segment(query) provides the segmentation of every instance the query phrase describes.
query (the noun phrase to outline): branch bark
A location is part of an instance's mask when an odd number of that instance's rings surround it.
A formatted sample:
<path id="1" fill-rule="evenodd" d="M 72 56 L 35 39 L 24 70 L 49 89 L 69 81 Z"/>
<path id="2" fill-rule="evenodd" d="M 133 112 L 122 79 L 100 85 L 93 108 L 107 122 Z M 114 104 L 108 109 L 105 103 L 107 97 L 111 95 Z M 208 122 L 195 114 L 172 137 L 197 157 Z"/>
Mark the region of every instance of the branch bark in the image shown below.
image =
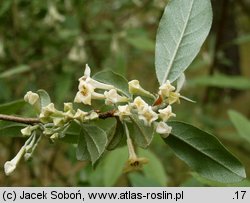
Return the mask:
<path id="1" fill-rule="evenodd" d="M 9 121 L 20 123 L 29 124 L 33 125 L 34 124 L 40 123 L 42 122 L 38 119 L 40 118 L 28 118 L 16 116 L 1 114 L 0 115 L 0 120 Z M 112 117 L 117 117 L 114 115 L 115 111 L 116 110 L 109 110 L 111 111 L 103 112 L 102 113 L 97 111 L 98 114 L 100 119 L 106 119 Z"/>
<path id="2" fill-rule="evenodd" d="M 33 124 L 40 123 L 40 120 L 37 118 L 27 118 L 14 116 L 10 115 L 0 114 L 0 120 L 9 121 L 17 122 L 20 123 L 29 124 Z"/>

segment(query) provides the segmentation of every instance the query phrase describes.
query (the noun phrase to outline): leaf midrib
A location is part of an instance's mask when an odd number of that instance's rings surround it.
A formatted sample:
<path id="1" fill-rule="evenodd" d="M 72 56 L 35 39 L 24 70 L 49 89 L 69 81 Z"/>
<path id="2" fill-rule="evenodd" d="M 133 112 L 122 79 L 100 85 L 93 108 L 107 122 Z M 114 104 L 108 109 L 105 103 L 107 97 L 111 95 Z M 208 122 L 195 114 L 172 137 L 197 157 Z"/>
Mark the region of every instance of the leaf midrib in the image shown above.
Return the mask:
<path id="1" fill-rule="evenodd" d="M 194 150 L 199 152 L 208 157 L 215 162 L 220 165 L 234 174 L 235 174 L 240 177 L 241 177 L 245 178 L 244 177 L 236 173 L 229 168 L 222 164 L 217 160 L 212 157 L 208 154 L 201 150 L 202 151 L 200 151 L 191 144 L 186 141 L 187 140 L 182 139 L 174 134 L 172 133 L 171 133 L 173 136 L 185 143 L 189 146 L 193 148 Z"/>
<path id="2" fill-rule="evenodd" d="M 164 84 L 166 81 L 172 66 L 175 59 L 181 43 L 183 39 L 183 37 L 185 33 L 187 26 L 188 23 L 190 18 L 191 13 L 193 8 L 194 0 L 193 0 L 191 4 L 187 19 L 184 25 L 183 30 L 181 34 L 181 36 L 178 43 L 177 44 L 177 45 L 172 58 L 171 58 L 168 68 L 167 66 L 167 70 L 164 76 L 162 84 Z"/>

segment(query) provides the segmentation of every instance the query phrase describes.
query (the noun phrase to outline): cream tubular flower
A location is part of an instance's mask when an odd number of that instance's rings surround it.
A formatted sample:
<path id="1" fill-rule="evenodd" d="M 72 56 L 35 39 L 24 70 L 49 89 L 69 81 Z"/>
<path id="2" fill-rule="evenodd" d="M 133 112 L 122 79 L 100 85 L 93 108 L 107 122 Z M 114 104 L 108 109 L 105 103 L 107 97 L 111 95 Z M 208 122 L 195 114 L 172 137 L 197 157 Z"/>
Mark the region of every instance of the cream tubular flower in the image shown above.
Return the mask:
<path id="1" fill-rule="evenodd" d="M 127 102 L 128 100 L 128 98 L 124 96 L 121 96 L 118 94 L 116 89 L 112 89 L 108 91 L 106 91 L 104 92 L 105 100 L 105 104 L 110 105 L 122 102 Z"/>
<path id="2" fill-rule="evenodd" d="M 106 97 L 102 94 L 98 93 L 93 90 L 98 89 L 100 89 L 109 90 L 115 87 L 111 86 L 113 85 L 108 85 L 97 81 L 93 79 L 90 77 L 91 71 L 91 70 L 87 63 L 86 66 L 84 73 L 84 76 L 79 79 L 78 91 L 75 97 L 74 102 L 79 103 L 83 103 L 89 105 L 91 105 L 91 100 L 94 99 L 103 99 Z"/>
<path id="3" fill-rule="evenodd" d="M 119 116 L 119 118 L 121 121 L 125 119 L 124 118 L 128 117 L 128 116 L 132 115 L 130 106 L 128 105 L 121 105 L 119 106 L 118 107 L 118 111 L 114 113 L 116 114 L 113 115 L 118 116 Z"/>
<path id="4" fill-rule="evenodd" d="M 77 93 L 75 97 L 74 102 L 79 103 L 85 103 L 83 104 L 91 105 L 91 100 L 94 99 L 103 99 L 105 98 L 103 94 L 101 94 L 94 92 L 94 89 L 92 85 L 87 83 L 86 81 L 80 81 L 79 87 L 79 91 Z"/>
<path id="5" fill-rule="evenodd" d="M 94 91 L 94 88 L 89 84 L 84 81 L 80 81 L 78 88 L 79 90 L 76 95 L 74 99 L 74 102 L 78 103 L 82 103 L 86 104 L 91 105 L 91 96 Z"/>
<path id="6" fill-rule="evenodd" d="M 51 103 L 46 106 L 42 108 L 41 112 L 39 117 L 42 118 L 44 117 L 48 117 L 57 111 L 55 108 L 54 103 Z"/>
<path id="7" fill-rule="evenodd" d="M 32 127 L 30 126 L 28 126 L 26 127 L 22 129 L 21 128 L 21 132 L 23 136 L 27 136 L 31 135 L 32 131 Z"/>
<path id="8" fill-rule="evenodd" d="M 5 174 L 8 176 L 9 175 L 15 170 L 17 165 L 23 156 L 26 150 L 25 151 L 25 146 L 23 146 L 15 157 L 10 161 L 5 162 L 4 167 Z"/>
<path id="9" fill-rule="evenodd" d="M 159 88 L 159 94 L 164 97 L 169 97 L 170 93 L 174 91 L 175 89 L 175 87 L 171 85 L 170 81 L 168 79 L 165 84 L 161 85 Z"/>
<path id="10" fill-rule="evenodd" d="M 66 103 L 64 103 L 64 111 L 66 112 L 70 111 L 70 112 L 74 111 L 73 108 L 73 104 L 70 102 Z"/>
<path id="11" fill-rule="evenodd" d="M 149 96 L 154 98 L 154 95 L 153 95 L 148 91 L 142 88 L 138 80 L 133 80 L 129 82 L 128 81 L 129 88 L 129 92 L 134 95 L 140 95 Z"/>
<path id="12" fill-rule="evenodd" d="M 90 85 L 92 86 L 93 90 L 96 89 L 100 89 L 109 90 L 114 88 L 114 86 L 113 85 L 109 85 L 104 83 L 99 82 L 95 80 L 90 77 L 91 73 L 91 70 L 89 66 L 88 65 L 87 63 L 85 68 L 84 75 L 84 76 L 79 79 L 80 83 L 82 81 L 84 81 Z"/>
<path id="13" fill-rule="evenodd" d="M 38 101 L 39 97 L 40 96 L 36 93 L 31 92 L 33 91 L 29 91 L 25 94 L 24 99 L 25 101 L 32 105 L 33 105 Z"/>
<path id="14" fill-rule="evenodd" d="M 167 125 L 165 122 L 160 122 L 157 124 L 156 131 L 157 133 L 162 134 L 160 135 L 164 138 L 168 137 L 172 130 L 172 127 Z"/>
<path id="15" fill-rule="evenodd" d="M 129 132 L 127 127 L 125 124 L 125 130 L 127 138 L 127 144 L 129 155 L 129 157 L 125 164 L 123 171 L 126 172 L 128 172 L 142 169 L 143 165 L 148 163 L 148 159 L 147 159 L 143 157 L 137 157 L 137 155 L 136 155 L 132 141 L 129 135 Z"/>
<path id="16" fill-rule="evenodd" d="M 141 120 L 143 120 L 144 124 L 144 125 L 149 126 L 151 126 L 151 123 L 156 120 L 158 119 L 158 114 L 153 111 L 151 106 L 147 106 L 149 107 L 144 108 L 144 110 L 137 113 L 139 114 L 138 118 Z"/>
<path id="17" fill-rule="evenodd" d="M 146 108 L 148 108 L 148 104 L 140 97 L 138 97 L 140 96 L 136 97 L 131 105 L 136 107 L 138 110 L 138 112 L 142 111 Z"/>
<path id="18" fill-rule="evenodd" d="M 99 115 L 94 111 L 92 111 L 92 112 L 88 114 L 85 118 L 86 121 L 91 120 L 93 120 L 99 118 Z"/>
<path id="19" fill-rule="evenodd" d="M 159 110 L 158 109 L 159 115 L 159 116 L 162 120 L 162 121 L 166 122 L 170 117 L 174 117 L 177 115 L 173 113 L 172 112 L 172 108 L 169 104 L 166 108 Z"/>
<path id="20" fill-rule="evenodd" d="M 74 114 L 74 119 L 78 120 L 82 122 L 86 119 L 85 118 L 88 114 L 88 112 L 85 112 L 79 109 L 77 109 L 77 111 L 75 115 Z"/>
<path id="21" fill-rule="evenodd" d="M 180 103 L 180 97 L 181 97 L 180 93 L 176 92 L 171 92 L 169 95 L 168 99 L 167 100 L 167 101 L 170 105 L 177 102 L 178 103 Z"/>

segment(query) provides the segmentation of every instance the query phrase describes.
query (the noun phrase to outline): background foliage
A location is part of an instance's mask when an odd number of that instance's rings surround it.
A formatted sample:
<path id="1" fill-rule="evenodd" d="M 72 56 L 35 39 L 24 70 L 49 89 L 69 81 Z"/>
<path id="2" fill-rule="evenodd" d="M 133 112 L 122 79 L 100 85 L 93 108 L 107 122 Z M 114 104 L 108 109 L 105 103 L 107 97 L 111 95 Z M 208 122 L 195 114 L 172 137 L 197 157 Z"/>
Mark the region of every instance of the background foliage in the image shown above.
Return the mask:
<path id="1" fill-rule="evenodd" d="M 154 92 L 158 89 L 158 84 L 154 70 L 154 48 L 156 31 L 167 0 L 125 0 L 119 1 L 109 0 L 105 1 L 91 0 L 72 1 L 68 0 L 48 1 L 2 0 L 0 5 L 0 100 L 1 104 L 22 98 L 28 90 L 46 89 L 58 106 L 64 101 L 71 101 L 77 91 L 78 79 L 83 73 L 84 64 L 88 63 L 94 72 L 106 69 L 110 69 L 125 76 L 129 79 L 139 79 L 144 88 Z M 201 128 L 218 136 L 221 141 L 245 164 L 248 178 L 250 174 L 250 141 L 249 121 L 250 115 L 250 74 L 248 53 L 250 46 L 250 17 L 250 2 L 246 0 L 231 1 L 227 0 L 213 0 L 214 16 L 213 28 L 205 45 L 200 53 L 187 72 L 187 83 L 183 93 L 198 102 L 194 104 L 185 102 L 180 106 L 176 106 L 178 118 Z M 12 176 L 7 178 L 3 172 L 4 162 L 14 156 L 24 141 L 22 138 L 1 138 L 6 133 L 15 136 L 20 133 L 10 128 L 4 131 L 0 122 L 0 185 L 19 186 L 75 186 L 79 185 L 92 186 L 177 186 L 181 185 L 190 186 L 219 185 L 219 183 L 208 181 L 191 172 L 189 168 L 173 154 L 171 150 L 156 136 L 149 151 L 142 150 L 138 152 L 149 158 L 151 162 L 145 167 L 141 173 L 137 172 L 120 176 L 127 154 L 126 149 L 122 148 L 107 155 L 99 164 L 94 171 L 89 163 L 76 161 L 75 154 L 75 147 L 62 143 L 51 144 L 43 141 L 29 164 L 22 163 Z M 23 115 L 31 115 L 29 108 L 25 107 L 21 112 L 17 110 L 22 101 L 17 101 L 9 105 L 8 111 L 2 110 L 7 108 L 0 105 L 0 113 Z M 53 16 L 53 8 L 57 9 L 60 15 Z M 249 180 L 238 184 L 249 185 Z"/>

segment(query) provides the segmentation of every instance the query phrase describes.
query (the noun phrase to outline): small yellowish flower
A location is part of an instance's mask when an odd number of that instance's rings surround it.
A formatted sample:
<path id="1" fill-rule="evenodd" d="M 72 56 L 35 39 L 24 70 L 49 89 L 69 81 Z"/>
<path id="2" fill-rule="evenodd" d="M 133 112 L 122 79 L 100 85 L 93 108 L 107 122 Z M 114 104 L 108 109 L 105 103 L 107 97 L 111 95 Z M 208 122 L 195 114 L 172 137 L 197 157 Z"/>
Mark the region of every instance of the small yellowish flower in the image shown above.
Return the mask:
<path id="1" fill-rule="evenodd" d="M 32 126 L 30 125 L 26 127 L 21 130 L 22 135 L 25 136 L 29 136 L 33 133 L 31 132 L 35 130 L 40 127 L 37 125 Z"/>
<path id="2" fill-rule="evenodd" d="M 145 108 L 141 111 L 137 113 L 139 114 L 138 118 L 141 120 L 143 120 L 144 124 L 144 125 L 149 126 L 151 126 L 151 123 L 156 120 L 158 119 L 158 114 L 153 111 L 151 106 L 149 106 Z"/>
<path id="3" fill-rule="evenodd" d="M 32 127 L 30 126 L 28 126 L 24 128 L 21 130 L 22 135 L 25 136 L 30 136 L 32 132 Z"/>
<path id="4" fill-rule="evenodd" d="M 172 108 L 169 104 L 166 108 L 159 110 L 159 116 L 165 123 L 170 117 L 174 117 L 177 115 L 173 113 L 172 112 Z"/>
<path id="5" fill-rule="evenodd" d="M 118 116 L 119 116 L 119 118 L 121 121 L 125 119 L 124 118 L 128 117 L 128 116 L 132 115 L 131 111 L 131 107 L 128 105 L 122 105 L 118 106 L 118 111 L 114 113 L 116 114 L 113 115 Z"/>
<path id="6" fill-rule="evenodd" d="M 105 104 L 110 105 L 122 102 L 127 102 L 128 100 L 128 98 L 124 96 L 121 96 L 118 94 L 116 89 L 112 89 L 108 91 L 106 91 L 104 92 L 105 100 Z"/>
<path id="7" fill-rule="evenodd" d="M 47 105 L 48 106 L 43 107 L 39 116 L 41 118 L 48 117 L 57 111 L 55 108 L 54 103 L 51 103 Z"/>
<path id="8" fill-rule="evenodd" d="M 148 108 L 148 105 L 142 98 L 138 96 L 139 97 L 136 97 L 131 105 L 136 107 L 137 108 L 138 112 L 142 111 L 146 108 Z"/>
<path id="9" fill-rule="evenodd" d="M 180 93 L 176 92 L 171 92 L 169 95 L 168 99 L 167 100 L 167 101 L 170 105 L 176 102 L 179 103 L 180 103 L 180 97 L 181 97 Z"/>
<path id="10" fill-rule="evenodd" d="M 39 99 L 39 95 L 36 93 L 31 92 L 33 91 L 29 91 L 25 94 L 24 99 L 25 101 L 32 105 L 34 105 Z"/>
<path id="11" fill-rule="evenodd" d="M 123 171 L 123 172 L 127 173 L 126 172 L 136 171 L 137 170 L 141 170 L 143 166 L 144 165 L 148 163 L 148 159 L 143 157 L 131 157 L 133 158 L 129 158 L 125 164 Z"/>
<path id="12" fill-rule="evenodd" d="M 74 99 L 74 102 L 78 103 L 82 103 L 86 104 L 91 105 L 92 93 L 94 92 L 94 88 L 89 84 L 84 81 L 81 81 L 79 85 L 79 90 L 76 95 Z"/>
<path id="13" fill-rule="evenodd" d="M 5 162 L 4 167 L 5 174 L 8 176 L 9 175 L 16 169 L 17 165 L 23 156 L 25 152 L 25 146 L 23 146 L 15 157 L 10 161 Z"/>
<path id="14" fill-rule="evenodd" d="M 73 110 L 73 104 L 70 102 L 66 103 L 64 103 L 64 110 L 65 112 L 69 111 L 72 112 Z"/>
<path id="15" fill-rule="evenodd" d="M 159 87 L 159 93 L 163 98 L 168 97 L 169 97 L 170 93 L 174 91 L 175 89 L 175 87 L 171 85 L 170 81 L 168 80 L 167 79 L 166 83 L 165 83 Z"/>
<path id="16" fill-rule="evenodd" d="M 154 97 L 151 93 L 146 90 L 142 88 L 138 80 L 133 80 L 129 82 L 128 81 L 129 88 L 129 92 L 134 95 L 142 95 L 147 96 Z"/>
<path id="17" fill-rule="evenodd" d="M 88 65 L 86 63 L 85 73 L 84 71 L 84 76 L 79 79 L 79 82 L 78 91 L 75 97 L 74 102 L 79 103 L 83 103 L 89 105 L 91 105 L 91 100 L 94 99 L 104 99 L 105 97 L 104 95 L 99 93 L 95 92 L 95 89 L 100 89 L 109 90 L 115 87 L 111 86 L 113 85 L 108 85 L 97 81 L 93 79 L 90 77 L 91 71 Z"/>
<path id="18" fill-rule="evenodd" d="M 95 112 L 93 111 L 85 117 L 86 122 L 88 120 L 93 120 L 99 118 L 99 115 Z"/>
<path id="19" fill-rule="evenodd" d="M 91 70 L 87 63 L 85 67 L 84 76 L 80 78 L 79 79 L 80 83 L 82 82 L 80 81 L 84 81 L 93 87 L 93 89 L 100 89 L 109 90 L 114 88 L 114 86 L 99 82 L 90 77 L 91 73 Z M 78 85 L 80 86 L 80 84 Z"/>
<path id="20" fill-rule="evenodd" d="M 156 131 L 157 133 L 162 134 L 160 135 L 164 138 L 168 137 L 172 130 L 172 127 L 167 125 L 165 122 L 160 122 L 157 124 Z"/>
<path id="21" fill-rule="evenodd" d="M 50 137 L 51 141 L 54 142 L 59 138 L 59 134 L 57 133 L 55 133 L 51 136 Z"/>
<path id="22" fill-rule="evenodd" d="M 131 138 L 129 136 L 127 127 L 124 129 L 126 130 L 127 138 L 127 143 L 129 155 L 129 158 L 126 163 L 123 170 L 124 172 L 128 172 L 132 171 L 139 170 L 143 167 L 143 165 L 148 163 L 148 160 L 146 158 L 142 157 L 137 157 L 136 153 L 135 152 L 133 144 Z"/>
<path id="23" fill-rule="evenodd" d="M 88 112 L 85 112 L 79 109 L 77 109 L 77 111 L 75 115 L 74 114 L 74 119 L 76 119 L 82 122 L 86 119 L 85 118 L 88 114 Z"/>
<path id="24" fill-rule="evenodd" d="M 55 126 L 63 126 L 65 123 L 64 117 L 62 116 L 56 117 L 56 116 L 52 118 L 53 122 Z"/>

